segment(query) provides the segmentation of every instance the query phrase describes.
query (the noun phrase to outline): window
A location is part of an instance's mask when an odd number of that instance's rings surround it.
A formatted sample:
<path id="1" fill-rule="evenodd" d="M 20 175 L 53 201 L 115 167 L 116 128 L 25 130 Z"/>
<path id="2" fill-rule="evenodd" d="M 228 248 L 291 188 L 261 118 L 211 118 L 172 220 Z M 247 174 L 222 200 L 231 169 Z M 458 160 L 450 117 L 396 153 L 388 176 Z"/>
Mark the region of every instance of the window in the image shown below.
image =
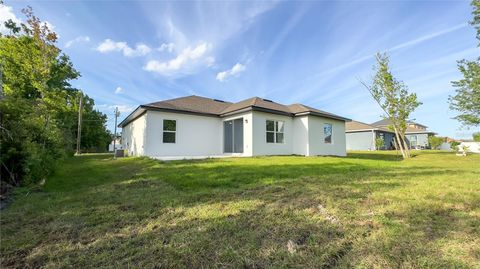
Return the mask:
<path id="1" fill-rule="evenodd" d="M 324 125 L 324 143 L 331 144 L 332 142 L 332 124 L 326 123 Z"/>
<path id="2" fill-rule="evenodd" d="M 163 120 L 163 143 L 175 143 L 176 141 L 176 120 Z"/>
<path id="3" fill-rule="evenodd" d="M 410 146 L 413 148 L 417 147 L 418 144 L 417 139 L 417 135 L 414 135 L 410 136 Z"/>
<path id="4" fill-rule="evenodd" d="M 269 143 L 284 143 L 284 127 L 285 123 L 283 121 L 279 121 L 267 120 L 266 123 L 266 142 Z"/>

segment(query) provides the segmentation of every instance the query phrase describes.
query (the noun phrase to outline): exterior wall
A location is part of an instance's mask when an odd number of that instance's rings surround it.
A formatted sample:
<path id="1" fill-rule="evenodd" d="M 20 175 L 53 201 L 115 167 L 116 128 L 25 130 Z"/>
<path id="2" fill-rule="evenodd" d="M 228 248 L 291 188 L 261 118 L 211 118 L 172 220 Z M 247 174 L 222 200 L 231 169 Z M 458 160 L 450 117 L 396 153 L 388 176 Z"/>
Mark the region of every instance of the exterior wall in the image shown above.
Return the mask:
<path id="1" fill-rule="evenodd" d="M 152 111 L 147 111 L 146 143 L 144 155 L 153 157 L 176 156 L 206 156 L 221 155 L 223 152 L 223 128 L 221 119 L 213 117 L 175 113 Z M 163 143 L 163 119 L 176 120 L 176 138 L 175 143 Z"/>
<path id="2" fill-rule="evenodd" d="M 316 155 L 325 155 L 346 156 L 346 145 L 345 126 L 345 122 L 337 120 L 315 116 L 308 116 L 308 122 L 309 146 L 309 156 Z M 332 124 L 332 143 L 324 143 L 324 123 Z"/>
<path id="3" fill-rule="evenodd" d="M 145 143 L 146 139 L 146 124 L 147 114 L 144 114 L 138 118 L 122 128 L 122 144 L 123 148 L 127 150 L 129 156 L 140 156 L 144 155 L 144 150 L 146 147 Z"/>
<path id="4" fill-rule="evenodd" d="M 253 156 L 253 113 L 251 112 L 247 112 L 240 114 L 222 118 L 221 121 L 222 121 L 221 126 L 221 140 L 220 140 L 222 152 L 221 152 L 223 155 L 223 147 L 224 143 L 223 136 L 223 121 L 234 120 L 234 119 L 243 118 L 243 140 L 244 138 L 243 145 L 244 147 L 243 154 L 239 154 L 235 153 L 232 155 L 249 156 Z"/>
<path id="5" fill-rule="evenodd" d="M 409 144 L 413 136 L 417 136 L 417 145 L 419 146 L 428 147 L 429 145 L 428 140 L 429 134 L 425 133 L 420 133 L 416 134 L 406 134 L 405 136 Z"/>
<path id="6" fill-rule="evenodd" d="M 252 135 L 253 149 L 253 155 L 288 155 L 293 154 L 293 121 L 292 117 L 279 115 L 275 114 L 253 111 L 252 115 L 253 119 L 252 124 L 253 131 Z M 285 122 L 284 135 L 284 143 L 266 143 L 266 120 L 279 120 Z"/>
<path id="7" fill-rule="evenodd" d="M 304 116 L 300 117 L 297 117 L 293 118 L 293 146 L 292 151 L 293 149 L 293 154 L 309 156 L 308 128 L 308 116 Z"/>
<path id="8" fill-rule="evenodd" d="M 373 136 L 372 131 L 363 131 L 359 132 L 352 132 L 346 133 L 346 149 L 349 150 L 375 150 L 375 144 L 373 140 Z"/>
<path id="9" fill-rule="evenodd" d="M 122 141 L 124 147 L 131 156 L 170 157 L 184 157 L 215 156 L 227 154 L 242 156 L 269 155 L 285 155 L 296 154 L 308 156 L 313 155 L 335 155 L 346 156 L 345 122 L 326 118 L 313 116 L 292 117 L 256 111 L 251 111 L 229 117 L 222 118 L 157 111 L 147 111 L 145 114 L 125 126 L 122 131 Z M 223 121 L 237 119 L 243 118 L 244 153 L 224 153 Z M 279 120 L 284 122 L 284 143 L 266 143 L 266 120 Z M 175 143 L 163 143 L 163 119 L 176 120 L 176 136 Z M 332 123 L 332 144 L 324 143 L 323 123 Z"/>

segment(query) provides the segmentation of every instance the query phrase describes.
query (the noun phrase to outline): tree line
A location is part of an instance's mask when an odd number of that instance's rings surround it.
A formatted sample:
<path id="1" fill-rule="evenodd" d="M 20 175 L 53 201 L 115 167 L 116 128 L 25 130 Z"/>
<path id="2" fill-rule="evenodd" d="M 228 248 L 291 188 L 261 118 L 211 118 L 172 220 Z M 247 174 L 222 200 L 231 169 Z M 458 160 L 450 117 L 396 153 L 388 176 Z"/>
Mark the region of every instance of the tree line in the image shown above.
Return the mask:
<path id="1" fill-rule="evenodd" d="M 1 81 L 0 96 L 0 169 L 1 195 L 12 187 L 24 184 L 37 183 L 45 179 L 53 171 L 59 159 L 73 154 L 77 135 L 77 124 L 80 98 L 83 98 L 83 116 L 81 148 L 85 151 L 105 152 L 111 139 L 111 134 L 106 127 L 107 119 L 106 115 L 94 109 L 94 100 L 71 85 L 71 81 L 80 77 L 80 73 L 75 69 L 68 56 L 57 47 L 57 34 L 38 18 L 34 14 L 32 8 L 28 7 L 22 10 L 26 18 L 25 23 L 18 24 L 10 20 L 5 23 L 8 33 L 0 36 L 0 77 Z"/>

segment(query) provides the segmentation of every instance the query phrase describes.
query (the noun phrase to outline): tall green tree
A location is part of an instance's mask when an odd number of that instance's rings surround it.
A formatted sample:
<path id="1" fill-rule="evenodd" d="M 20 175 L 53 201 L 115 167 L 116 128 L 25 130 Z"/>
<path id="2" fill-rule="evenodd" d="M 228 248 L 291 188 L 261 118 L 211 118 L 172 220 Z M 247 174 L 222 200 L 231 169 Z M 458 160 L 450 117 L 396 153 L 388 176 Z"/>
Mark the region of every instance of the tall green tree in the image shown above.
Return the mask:
<path id="1" fill-rule="evenodd" d="M 458 61 L 458 67 L 463 76 L 463 78 L 457 81 L 453 81 L 452 84 L 456 89 L 456 94 L 449 97 L 450 108 L 460 113 L 455 118 L 465 126 L 480 126 L 480 57 L 475 60 L 469 61 L 465 59 Z M 471 4 L 473 8 L 473 20 L 469 23 L 474 26 L 477 31 L 476 39 L 480 40 L 480 0 L 473 0 Z"/>
<path id="2" fill-rule="evenodd" d="M 396 79 L 391 72 L 389 65 L 389 58 L 387 54 L 376 53 L 376 64 L 374 67 L 375 74 L 370 85 L 366 83 L 362 82 L 374 99 L 385 113 L 384 118 L 390 119 L 391 127 L 395 133 L 397 147 L 399 148 L 402 154 L 403 158 L 410 158 L 409 148 L 405 139 L 405 134 L 407 126 L 407 121 L 410 115 L 421 103 L 418 101 L 415 93 L 409 93 L 408 88 L 403 82 Z"/>
<path id="3" fill-rule="evenodd" d="M 23 10 L 27 21 L 19 26 L 12 21 L 8 21 L 4 25 L 10 30 L 8 35 L 0 35 L 0 71 L 2 75 L 0 98 L 0 169 L 2 193 L 7 189 L 12 186 L 37 182 L 45 178 L 53 170 L 58 159 L 73 153 L 74 146 L 77 129 L 78 102 L 81 95 L 79 90 L 71 86 L 70 81 L 79 78 L 80 74 L 73 66 L 68 56 L 62 53 L 60 49 L 56 47 L 57 35 L 35 16 L 31 8 L 27 8 Z M 110 139 L 105 138 L 110 135 L 105 126 L 106 122 L 106 115 L 94 110 L 94 100 L 85 95 L 84 100 L 86 104 L 83 115 L 91 120 L 86 124 L 84 148 L 105 149 Z"/>

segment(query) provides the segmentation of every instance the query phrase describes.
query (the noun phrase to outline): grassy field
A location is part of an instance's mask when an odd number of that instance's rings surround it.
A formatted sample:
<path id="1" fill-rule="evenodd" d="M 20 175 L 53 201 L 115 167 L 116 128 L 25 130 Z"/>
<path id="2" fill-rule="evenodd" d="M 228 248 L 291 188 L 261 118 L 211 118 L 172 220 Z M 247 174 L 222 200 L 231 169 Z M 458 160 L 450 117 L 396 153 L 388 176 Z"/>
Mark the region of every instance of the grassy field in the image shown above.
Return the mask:
<path id="1" fill-rule="evenodd" d="M 68 159 L 42 188 L 17 190 L 15 201 L 1 213 L 1 267 L 38 267 L 57 268 L 61 267 L 162 268 L 257 268 L 276 267 L 293 268 L 480 268 L 480 156 L 457 157 L 453 153 L 424 151 L 408 161 L 401 161 L 392 153 L 352 153 L 346 158 L 324 157 L 269 157 L 163 162 L 142 158 L 111 159 L 109 155 L 89 155 Z"/>

